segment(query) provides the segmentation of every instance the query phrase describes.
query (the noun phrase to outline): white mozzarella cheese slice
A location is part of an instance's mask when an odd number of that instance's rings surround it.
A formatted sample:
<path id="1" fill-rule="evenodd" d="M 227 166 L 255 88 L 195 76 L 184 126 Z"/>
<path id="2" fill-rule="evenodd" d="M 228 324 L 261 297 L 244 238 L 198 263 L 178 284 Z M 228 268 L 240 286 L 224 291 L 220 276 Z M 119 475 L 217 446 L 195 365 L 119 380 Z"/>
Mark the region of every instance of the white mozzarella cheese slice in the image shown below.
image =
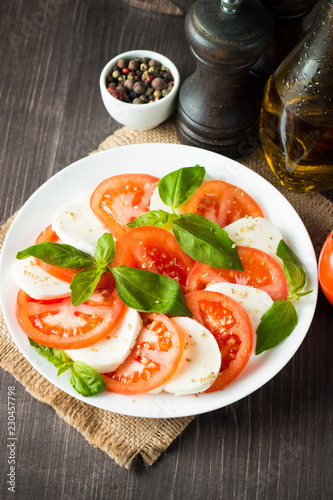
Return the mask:
<path id="1" fill-rule="evenodd" d="M 63 242 L 71 245 L 93 256 L 98 239 L 107 231 L 100 221 L 96 218 L 90 207 L 90 194 L 85 194 L 72 202 L 61 206 L 55 212 L 52 222 L 52 228 Z"/>
<path id="2" fill-rule="evenodd" d="M 206 291 L 213 291 L 221 293 L 231 298 L 240 303 L 248 315 L 252 324 L 253 332 L 255 333 L 258 327 L 264 313 L 273 305 L 273 301 L 269 295 L 264 291 L 249 286 L 224 282 L 222 283 L 216 283 L 207 287 Z"/>
<path id="3" fill-rule="evenodd" d="M 36 264 L 33 258 L 29 258 L 22 260 L 17 260 L 12 267 L 12 274 L 17 285 L 32 298 L 38 300 L 49 300 L 55 298 L 62 298 L 70 295 L 70 291 L 69 284 L 52 276 L 41 268 L 40 266 Z"/>
<path id="4" fill-rule="evenodd" d="M 230 237 L 237 245 L 246 246 L 258 249 L 268 254 L 278 262 L 282 267 L 283 265 L 282 260 L 276 255 L 276 251 L 278 244 L 282 238 L 281 232 L 270 222 L 266 219 L 259 217 L 255 218 L 249 217 L 245 217 L 234 222 L 224 228 Z"/>
<path id="5" fill-rule="evenodd" d="M 124 315 L 113 332 L 107 337 L 98 343 L 89 347 L 65 350 L 73 361 L 80 361 L 84 362 L 99 373 L 107 373 L 115 370 L 127 357 L 130 353 L 134 345 L 142 326 L 141 318 L 138 312 L 132 308 L 126 307 Z"/>
<path id="6" fill-rule="evenodd" d="M 185 349 L 183 355 L 176 372 L 172 379 L 163 386 L 164 391 L 178 395 L 195 394 L 203 392 L 211 386 L 215 380 L 219 372 L 221 364 L 221 354 L 217 343 L 214 337 L 210 331 L 193 319 L 186 317 L 177 317 L 171 319 L 180 326 L 184 334 L 185 342 Z"/>

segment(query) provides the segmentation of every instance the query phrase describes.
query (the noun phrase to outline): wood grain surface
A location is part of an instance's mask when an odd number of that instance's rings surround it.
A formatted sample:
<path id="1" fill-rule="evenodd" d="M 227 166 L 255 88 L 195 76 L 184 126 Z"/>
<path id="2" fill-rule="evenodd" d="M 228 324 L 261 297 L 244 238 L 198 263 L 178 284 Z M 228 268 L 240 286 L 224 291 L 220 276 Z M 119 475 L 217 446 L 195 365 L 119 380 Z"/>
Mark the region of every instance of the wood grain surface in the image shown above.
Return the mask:
<path id="1" fill-rule="evenodd" d="M 81 500 L 214 499 L 261 500 L 328 500 L 332 498 L 332 308 L 320 293 L 316 315 L 305 341 L 288 365 L 270 382 L 250 396 L 226 408 L 199 416 L 169 448 L 151 468 L 147 469 L 139 462 L 129 471 L 119 467 L 102 452 L 91 447 L 79 433 L 58 418 L 53 409 L 36 401 L 7 373 L 1 371 L 0 427 L 2 442 L 0 454 L 0 499 L 16 498 L 21 500 Z M 104 138 L 120 127 L 106 113 L 99 94 L 98 79 L 104 64 L 116 54 L 126 50 L 145 48 L 162 52 L 174 61 L 180 70 L 182 80 L 194 70 L 195 62 L 191 56 L 184 31 L 185 13 L 166 14 L 139 8 L 119 0 L 2 0 L 0 7 L 1 55 L 0 108 L 1 221 L 5 220 L 20 207 L 35 190 L 52 175 L 95 149 Z M 7 395 L 9 386 L 15 386 L 17 410 L 16 475 L 16 494 L 8 492 Z M 191 2 L 170 2 L 184 12 Z M 333 200 L 331 191 L 325 194 Z"/>

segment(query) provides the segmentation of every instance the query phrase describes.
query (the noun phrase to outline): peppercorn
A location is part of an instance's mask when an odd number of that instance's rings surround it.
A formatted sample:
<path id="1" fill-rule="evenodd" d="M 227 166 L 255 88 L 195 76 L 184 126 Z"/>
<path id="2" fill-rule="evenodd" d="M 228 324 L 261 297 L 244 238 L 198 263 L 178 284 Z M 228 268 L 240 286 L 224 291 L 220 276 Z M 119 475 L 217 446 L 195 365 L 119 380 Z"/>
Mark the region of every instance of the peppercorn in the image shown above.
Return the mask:
<path id="1" fill-rule="evenodd" d="M 117 61 L 117 66 L 121 69 L 126 68 L 128 65 L 128 61 L 126 59 L 122 58 Z"/>
<path id="2" fill-rule="evenodd" d="M 141 81 L 139 81 L 134 84 L 133 89 L 138 95 L 144 94 L 144 93 L 146 90 L 146 88 L 143 82 Z"/>
<path id="3" fill-rule="evenodd" d="M 139 61 L 138 61 L 134 59 L 133 59 L 129 61 L 128 65 L 128 69 L 132 71 L 135 71 L 139 69 L 140 65 Z"/>
<path id="4" fill-rule="evenodd" d="M 134 82 L 135 84 L 134 79 L 126 79 L 124 82 L 124 87 L 129 91 L 133 90 Z"/>
<path id="5" fill-rule="evenodd" d="M 155 90 L 153 94 L 155 97 L 156 98 L 158 98 L 158 100 L 161 96 L 162 95 L 160 90 Z"/>
<path id="6" fill-rule="evenodd" d="M 123 84 L 119 84 L 116 88 L 116 90 L 118 90 L 124 92 L 126 91 L 125 86 Z"/>
<path id="7" fill-rule="evenodd" d="M 158 78 L 154 78 L 151 83 L 151 87 L 155 90 L 162 90 L 166 89 L 167 86 L 163 79 L 160 77 L 156 77 Z"/>
<path id="8" fill-rule="evenodd" d="M 148 64 L 149 64 L 150 67 L 155 66 L 155 67 L 159 67 L 160 65 L 161 64 L 157 61 L 153 59 L 151 59 Z"/>
<path id="9" fill-rule="evenodd" d="M 143 104 L 143 102 L 139 99 L 141 98 L 136 98 L 133 100 L 133 104 Z"/>
<path id="10" fill-rule="evenodd" d="M 118 79 L 121 75 L 120 71 L 119 70 L 115 70 L 114 72 L 113 70 L 112 76 L 114 79 Z"/>
<path id="11" fill-rule="evenodd" d="M 148 87 L 145 92 L 145 95 L 148 96 L 152 95 L 154 91 L 155 90 L 150 87 Z"/>

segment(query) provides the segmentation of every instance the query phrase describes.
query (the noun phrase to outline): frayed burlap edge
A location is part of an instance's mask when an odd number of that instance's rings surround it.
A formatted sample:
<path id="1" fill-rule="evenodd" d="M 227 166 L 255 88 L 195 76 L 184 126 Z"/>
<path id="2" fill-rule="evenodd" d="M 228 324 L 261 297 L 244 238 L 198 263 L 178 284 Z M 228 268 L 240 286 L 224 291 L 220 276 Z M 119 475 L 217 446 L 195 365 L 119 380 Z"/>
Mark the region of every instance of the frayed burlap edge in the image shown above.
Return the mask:
<path id="1" fill-rule="evenodd" d="M 174 419 L 145 419 L 120 415 L 93 407 L 70 396 L 55 387 L 37 372 L 22 355 L 12 339 L 1 314 L 0 319 L 0 335 L 1 339 L 0 366 L 14 376 L 34 398 L 51 406 L 62 419 L 81 433 L 90 444 L 104 451 L 119 465 L 128 469 L 139 455 L 147 466 L 152 465 L 157 459 L 195 417 L 189 417 Z M 283 189 L 270 171 L 261 150 L 253 150 L 240 161 L 267 179 L 281 191 L 294 207 L 299 214 L 308 230 L 317 253 L 326 236 L 333 227 L 333 203 L 317 193 L 307 194 L 293 193 Z M 178 143 L 174 121 L 170 119 L 159 127 L 150 131 L 140 132 L 124 127 L 105 139 L 94 153 L 108 149 L 132 144 L 158 142 L 163 143 Z M 0 233 L 0 247 L 1 247 L 14 215 L 2 227 Z"/>

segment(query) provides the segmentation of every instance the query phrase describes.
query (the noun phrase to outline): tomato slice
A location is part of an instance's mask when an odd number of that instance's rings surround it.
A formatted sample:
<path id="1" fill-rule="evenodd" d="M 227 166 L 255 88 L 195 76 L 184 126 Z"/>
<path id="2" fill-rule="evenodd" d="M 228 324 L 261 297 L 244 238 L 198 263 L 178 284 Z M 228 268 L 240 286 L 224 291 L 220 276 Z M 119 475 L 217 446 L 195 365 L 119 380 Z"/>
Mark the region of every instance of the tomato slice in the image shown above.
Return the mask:
<path id="1" fill-rule="evenodd" d="M 187 293 L 197 290 L 203 290 L 210 284 L 217 282 L 225 282 L 234 283 L 251 286 L 267 292 L 274 301 L 279 300 L 286 300 L 288 293 L 288 284 L 286 278 L 282 269 L 276 261 L 268 254 L 260 250 L 248 247 L 240 246 L 237 247 L 244 271 L 239 271 L 227 269 L 216 269 L 204 264 L 196 263 L 188 277 L 186 288 Z"/>
<path id="2" fill-rule="evenodd" d="M 329 302 L 333 305 L 333 233 L 330 233 L 327 237 L 322 248 L 319 259 L 318 272 L 319 270 L 319 281 L 323 292 Z"/>
<path id="3" fill-rule="evenodd" d="M 111 290 L 104 289 L 94 292 L 88 301 L 78 306 L 72 306 L 69 297 L 49 301 L 45 300 L 35 300 L 31 298 L 22 290 L 18 291 L 16 316 L 20 326 L 29 338 L 45 346 L 64 349 L 87 347 L 103 339 L 113 331 L 124 311 L 124 306 L 117 294 L 115 289 Z"/>
<path id="4" fill-rule="evenodd" d="M 253 198 L 240 188 L 226 182 L 219 180 L 214 180 L 203 183 L 197 190 L 187 203 L 183 207 L 183 212 L 196 213 L 202 215 L 208 219 L 224 227 L 246 216 L 259 217 L 264 217 L 263 213 L 259 205 L 255 202 Z"/>
<path id="5" fill-rule="evenodd" d="M 136 394 L 148 392 L 160 386 L 170 379 L 175 372 L 184 350 L 184 341 L 182 331 L 173 321 L 163 314 L 151 314 L 142 314 L 144 323 L 137 340 L 131 353 L 125 361 L 114 371 L 110 373 L 102 375 L 107 385 L 107 391 L 125 394 Z"/>
<path id="6" fill-rule="evenodd" d="M 182 289 L 185 290 L 186 281 L 189 274 L 194 265 L 194 260 L 185 253 L 180 247 L 173 234 L 162 228 L 146 226 L 136 228 L 125 234 L 116 241 L 116 256 L 112 266 L 124 265 L 157 273 L 171 278 L 177 281 Z"/>
<path id="7" fill-rule="evenodd" d="M 212 332 L 219 346 L 222 358 L 221 366 L 219 374 L 213 385 L 204 392 L 213 392 L 224 388 L 237 378 L 245 367 L 251 355 L 253 344 L 253 334 L 251 322 L 247 314 L 240 304 L 236 302 L 232 299 L 220 293 L 207 291 L 196 291 L 186 295 L 187 305 L 192 312 L 195 319 Z"/>
<path id="8" fill-rule="evenodd" d="M 35 260 L 38 265 L 52 276 L 68 283 L 72 283 L 71 282 L 74 276 L 80 269 L 63 268 L 55 266 L 45 263 L 40 260 L 35 258 Z M 38 237 L 35 244 L 46 242 L 53 242 L 57 243 L 61 241 L 57 234 L 53 230 L 50 224 Z"/>
<path id="9" fill-rule="evenodd" d="M 148 211 L 151 197 L 153 192 L 156 187 L 159 180 L 158 178 L 144 174 L 124 174 L 111 177 L 100 183 L 94 191 L 90 200 L 91 207 L 96 216 L 109 230 L 113 234 L 115 238 L 118 238 L 130 229 L 125 225 Z"/>

